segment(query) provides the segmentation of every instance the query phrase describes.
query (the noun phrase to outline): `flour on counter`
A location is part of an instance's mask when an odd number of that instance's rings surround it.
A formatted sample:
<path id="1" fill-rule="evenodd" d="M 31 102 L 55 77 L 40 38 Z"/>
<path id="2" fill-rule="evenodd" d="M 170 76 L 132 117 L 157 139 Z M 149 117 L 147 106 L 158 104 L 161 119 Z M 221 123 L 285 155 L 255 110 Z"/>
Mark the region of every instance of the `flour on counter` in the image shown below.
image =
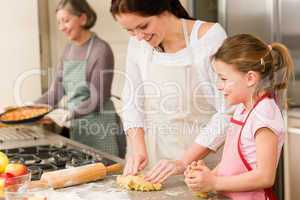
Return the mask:
<path id="1" fill-rule="evenodd" d="M 175 190 L 169 190 L 165 191 L 165 194 L 171 196 L 177 196 L 182 194 L 186 191 L 182 190 L 183 191 Z"/>
<path id="2" fill-rule="evenodd" d="M 105 200 L 130 200 L 130 199 L 127 192 L 114 187 L 115 181 L 110 181 L 112 182 L 106 182 L 105 184 L 97 183 L 90 183 L 82 185 L 75 187 L 66 188 L 61 190 L 51 192 L 49 196 L 49 200 L 100 200 L 98 199 Z"/>

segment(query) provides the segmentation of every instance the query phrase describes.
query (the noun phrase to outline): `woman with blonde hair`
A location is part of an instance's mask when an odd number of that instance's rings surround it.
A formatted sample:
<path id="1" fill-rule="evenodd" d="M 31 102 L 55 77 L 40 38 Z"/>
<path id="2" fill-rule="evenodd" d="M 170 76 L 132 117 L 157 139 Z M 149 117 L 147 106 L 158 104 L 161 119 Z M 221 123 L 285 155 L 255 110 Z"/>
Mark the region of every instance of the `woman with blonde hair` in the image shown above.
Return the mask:
<path id="1" fill-rule="evenodd" d="M 237 105 L 236 109 L 232 118 L 230 126 L 227 131 L 225 144 L 222 159 L 218 166 L 214 170 L 210 171 L 203 163 L 193 163 L 185 173 L 185 180 L 190 189 L 194 192 L 200 192 L 219 191 L 234 200 L 257 200 L 266 199 L 275 200 L 276 198 L 272 192 L 272 187 L 275 181 L 277 165 L 280 157 L 281 151 L 284 141 L 284 137 L 286 129 L 282 113 L 282 109 L 286 109 L 285 93 L 287 88 L 290 75 L 293 70 L 293 63 L 287 48 L 283 44 L 277 43 L 272 43 L 269 45 L 257 38 L 248 34 L 239 34 L 226 39 L 223 44 L 213 56 L 214 62 L 214 69 L 218 73 L 219 79 L 217 86 L 231 105 Z"/>

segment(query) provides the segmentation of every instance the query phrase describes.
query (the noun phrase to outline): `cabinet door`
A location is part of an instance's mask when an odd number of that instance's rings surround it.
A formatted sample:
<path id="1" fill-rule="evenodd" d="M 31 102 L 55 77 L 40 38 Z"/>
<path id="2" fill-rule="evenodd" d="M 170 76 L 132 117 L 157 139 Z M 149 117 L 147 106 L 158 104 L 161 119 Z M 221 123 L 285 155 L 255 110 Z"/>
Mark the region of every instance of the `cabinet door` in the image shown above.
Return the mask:
<path id="1" fill-rule="evenodd" d="M 21 104 L 22 102 L 31 101 L 41 95 L 41 87 L 39 69 L 40 71 L 40 53 L 38 21 L 38 11 L 37 0 L 1 0 L 1 6 L 0 19 L 1 27 L 0 48 L 1 68 L 2 70 L 0 74 L 0 107 L 15 104 Z"/>

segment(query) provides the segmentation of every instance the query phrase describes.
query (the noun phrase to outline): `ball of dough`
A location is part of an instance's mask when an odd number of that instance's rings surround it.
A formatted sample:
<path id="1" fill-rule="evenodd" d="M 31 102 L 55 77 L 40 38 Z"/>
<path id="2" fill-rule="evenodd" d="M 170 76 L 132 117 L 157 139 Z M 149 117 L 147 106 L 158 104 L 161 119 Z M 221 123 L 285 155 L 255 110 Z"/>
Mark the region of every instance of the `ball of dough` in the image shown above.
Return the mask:
<path id="1" fill-rule="evenodd" d="M 142 175 L 134 176 L 130 175 L 128 176 L 118 176 L 116 181 L 119 186 L 125 189 L 131 190 L 142 191 L 157 191 L 162 189 L 162 185 L 160 184 L 154 184 L 148 181 L 145 181 L 144 176 Z"/>

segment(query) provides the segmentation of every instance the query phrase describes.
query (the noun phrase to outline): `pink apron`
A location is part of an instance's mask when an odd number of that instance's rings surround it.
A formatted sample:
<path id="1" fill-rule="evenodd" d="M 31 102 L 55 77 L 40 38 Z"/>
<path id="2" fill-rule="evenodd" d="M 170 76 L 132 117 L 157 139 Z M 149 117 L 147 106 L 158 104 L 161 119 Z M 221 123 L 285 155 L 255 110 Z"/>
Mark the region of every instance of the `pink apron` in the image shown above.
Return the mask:
<path id="1" fill-rule="evenodd" d="M 238 175 L 252 170 L 252 168 L 242 154 L 240 146 L 241 138 L 241 134 L 244 126 L 248 118 L 253 110 L 262 99 L 266 98 L 271 96 L 267 94 L 260 98 L 256 103 L 252 109 L 247 116 L 244 122 L 231 118 L 231 125 L 228 129 L 225 143 L 224 147 L 222 160 L 219 165 L 218 174 L 220 176 L 229 176 Z M 272 193 L 272 188 L 267 188 L 269 189 L 264 189 L 246 192 L 223 192 L 224 195 L 234 200 L 262 200 L 266 199 L 271 200 L 277 200 L 276 196 Z"/>

